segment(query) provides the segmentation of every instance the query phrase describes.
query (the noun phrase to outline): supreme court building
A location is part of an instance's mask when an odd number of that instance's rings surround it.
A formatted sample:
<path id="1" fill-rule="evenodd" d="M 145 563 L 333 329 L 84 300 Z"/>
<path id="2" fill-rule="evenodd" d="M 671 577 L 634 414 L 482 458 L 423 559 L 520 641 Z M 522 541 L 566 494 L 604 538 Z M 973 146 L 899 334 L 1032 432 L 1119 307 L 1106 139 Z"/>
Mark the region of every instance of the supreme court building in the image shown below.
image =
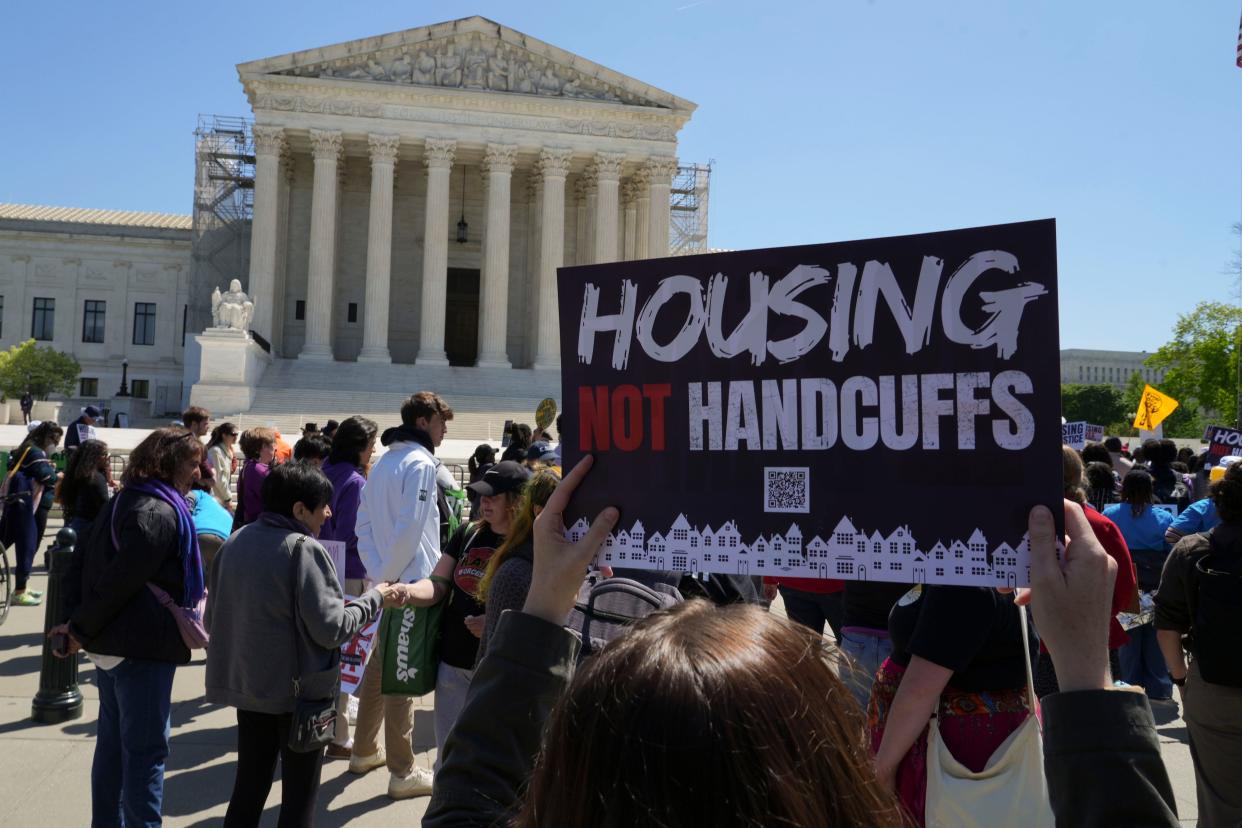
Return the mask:
<path id="1" fill-rule="evenodd" d="M 271 344 L 272 357 L 313 361 L 558 369 L 559 359 L 556 271 L 559 266 L 669 255 L 670 181 L 677 168 L 677 133 L 695 110 L 695 104 L 481 17 L 470 18 L 241 64 L 236 68 L 254 114 L 255 173 L 247 291 L 255 302 L 252 329 Z"/>

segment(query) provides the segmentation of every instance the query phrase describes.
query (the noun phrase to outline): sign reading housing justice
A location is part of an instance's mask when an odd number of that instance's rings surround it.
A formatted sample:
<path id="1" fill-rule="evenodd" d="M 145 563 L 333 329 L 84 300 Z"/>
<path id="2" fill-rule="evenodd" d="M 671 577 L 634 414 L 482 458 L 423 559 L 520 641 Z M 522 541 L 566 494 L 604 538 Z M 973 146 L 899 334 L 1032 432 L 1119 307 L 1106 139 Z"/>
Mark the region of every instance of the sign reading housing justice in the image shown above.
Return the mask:
<path id="1" fill-rule="evenodd" d="M 608 504 L 619 507 L 622 519 L 601 554 L 601 563 L 626 568 L 937 583 L 1021 586 L 1029 581 L 1026 521 L 1030 507 L 1045 503 L 1061 521 L 1061 440 L 1055 222 L 1046 220 L 884 239 L 562 268 L 558 275 L 566 468 L 588 452 L 597 460 L 565 519 L 571 535 L 584 534 L 588 519 Z"/>

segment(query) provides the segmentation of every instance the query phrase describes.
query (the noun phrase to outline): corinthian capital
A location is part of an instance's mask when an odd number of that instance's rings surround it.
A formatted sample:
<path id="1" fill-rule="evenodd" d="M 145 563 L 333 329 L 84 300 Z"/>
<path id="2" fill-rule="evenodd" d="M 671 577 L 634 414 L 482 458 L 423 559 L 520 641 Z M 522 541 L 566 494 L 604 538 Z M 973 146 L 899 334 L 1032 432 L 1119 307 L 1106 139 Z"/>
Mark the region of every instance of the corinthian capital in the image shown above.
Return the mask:
<path id="1" fill-rule="evenodd" d="M 483 169 L 487 173 L 511 174 L 515 166 L 518 146 L 507 144 L 488 144 L 486 149 L 486 153 L 483 162 Z"/>
<path id="2" fill-rule="evenodd" d="M 624 204 L 629 205 L 635 204 L 641 195 L 643 190 L 642 186 L 639 182 L 632 178 L 628 178 L 622 182 L 621 190 L 622 200 Z"/>
<path id="3" fill-rule="evenodd" d="M 372 165 L 379 164 L 395 164 L 398 156 L 400 138 L 396 135 L 390 135 L 368 134 L 368 143 Z"/>
<path id="4" fill-rule="evenodd" d="M 568 173 L 572 152 L 570 148 L 552 147 L 546 147 L 541 152 L 536 168 L 543 178 L 564 178 Z"/>
<path id="5" fill-rule="evenodd" d="M 312 148 L 312 154 L 315 160 L 337 160 L 343 149 L 343 137 L 341 131 L 310 129 L 310 137 Z"/>
<path id="6" fill-rule="evenodd" d="M 254 125 L 253 130 L 254 143 L 256 155 L 280 155 L 285 148 L 284 128 L 275 126 Z"/>
<path id="7" fill-rule="evenodd" d="M 625 157 L 624 153 L 610 152 L 598 152 L 594 157 L 593 165 L 597 179 L 605 181 L 610 180 L 614 181 L 619 180 L 623 161 Z"/>
<path id="8" fill-rule="evenodd" d="M 454 161 L 457 142 L 451 139 L 443 139 L 429 138 L 425 140 L 423 162 L 429 168 L 451 168 Z"/>
<path id="9" fill-rule="evenodd" d="M 677 170 L 678 164 L 676 157 L 666 156 L 655 156 L 647 160 L 646 167 L 650 183 L 669 185 L 673 177 Z"/>

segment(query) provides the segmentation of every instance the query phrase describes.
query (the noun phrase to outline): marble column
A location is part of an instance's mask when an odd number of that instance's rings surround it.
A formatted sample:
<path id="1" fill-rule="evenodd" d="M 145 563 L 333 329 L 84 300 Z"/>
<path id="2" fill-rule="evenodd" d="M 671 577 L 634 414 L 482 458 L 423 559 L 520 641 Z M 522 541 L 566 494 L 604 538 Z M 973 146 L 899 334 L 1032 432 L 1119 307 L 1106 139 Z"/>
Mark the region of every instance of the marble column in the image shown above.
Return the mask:
<path id="1" fill-rule="evenodd" d="M 621 164 L 624 158 L 624 153 L 600 152 L 596 154 L 593 166 L 595 173 L 597 190 L 595 222 L 595 238 L 594 261 L 598 263 L 615 262 L 618 258 L 618 211 Z"/>
<path id="2" fill-rule="evenodd" d="M 358 362 L 379 363 L 391 363 L 388 345 L 389 310 L 393 217 L 393 191 L 395 166 L 399 150 L 400 136 L 369 134 L 368 139 L 372 172 L 368 226 L 368 240 L 363 313 L 364 318 L 363 345 L 358 357 Z"/>
<path id="3" fill-rule="evenodd" d="M 254 304 L 252 329 L 271 343 L 275 334 L 273 321 L 276 302 L 276 272 L 281 154 L 285 144 L 283 127 L 256 125 L 253 129 L 256 161 L 248 291 Z"/>
<path id="4" fill-rule="evenodd" d="M 589 204 L 591 195 L 588 177 L 581 175 L 576 178 L 574 189 L 575 199 L 575 252 L 574 261 L 576 265 L 589 264 L 593 250 L 589 248 L 590 240 L 588 231 L 589 213 Z"/>
<path id="5" fill-rule="evenodd" d="M 649 181 L 648 189 L 650 200 L 649 210 L 648 253 L 650 258 L 669 257 L 670 221 L 670 193 L 672 178 L 677 169 L 677 159 L 664 156 L 648 159 L 647 166 Z"/>
<path id="6" fill-rule="evenodd" d="M 338 171 L 338 163 L 342 150 L 343 140 L 341 131 L 311 129 L 310 134 L 314 164 L 306 309 L 305 337 L 300 359 L 328 361 L 333 358 L 331 339 L 333 311 Z"/>
<path id="7" fill-rule="evenodd" d="M 648 241 L 650 220 L 649 215 L 650 208 L 649 179 L 648 169 L 644 166 L 636 170 L 631 179 L 636 186 L 638 192 L 636 218 L 636 233 L 635 258 L 641 260 L 649 257 L 649 248 Z"/>
<path id="8" fill-rule="evenodd" d="M 511 178 L 517 155 L 517 145 L 488 144 L 483 163 L 486 179 L 486 220 L 483 244 L 483 261 L 481 281 L 478 360 L 475 367 L 500 368 L 512 368 L 507 353 L 507 321 L 508 317 Z"/>
<path id="9" fill-rule="evenodd" d="M 637 222 L 639 187 L 631 178 L 622 183 L 622 200 L 624 208 L 624 233 L 623 260 L 630 261 L 637 259 Z"/>
<path id="10" fill-rule="evenodd" d="M 540 248 L 537 293 L 536 351 L 533 368 L 538 369 L 560 370 L 559 313 L 557 299 L 556 270 L 563 264 L 564 232 L 565 181 L 573 151 L 566 148 L 543 148 L 536 167 L 542 179 Z"/>
<path id="11" fill-rule="evenodd" d="M 455 157 L 456 141 L 451 139 L 429 139 L 425 141 L 424 155 L 427 177 L 422 278 L 419 350 L 415 361 L 415 365 L 432 366 L 448 366 L 448 359 L 444 349 L 447 275 L 449 184 L 452 165 Z"/>

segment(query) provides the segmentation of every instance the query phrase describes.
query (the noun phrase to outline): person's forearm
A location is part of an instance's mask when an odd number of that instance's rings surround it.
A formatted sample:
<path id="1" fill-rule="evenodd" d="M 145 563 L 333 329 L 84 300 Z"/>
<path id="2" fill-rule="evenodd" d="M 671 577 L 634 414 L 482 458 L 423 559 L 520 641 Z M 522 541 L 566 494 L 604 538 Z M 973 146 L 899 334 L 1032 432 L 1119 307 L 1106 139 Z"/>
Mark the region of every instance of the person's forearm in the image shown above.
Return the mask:
<path id="1" fill-rule="evenodd" d="M 449 587 L 442 582 L 433 581 L 429 578 L 425 578 L 406 586 L 406 597 L 405 606 L 424 607 L 432 606 L 440 602 Z"/>
<path id="2" fill-rule="evenodd" d="M 951 671 L 915 656 L 911 660 L 910 665 L 905 672 L 884 724 L 884 732 L 876 758 L 877 768 L 891 772 L 895 769 L 927 725 L 938 704 L 939 699 L 951 675 Z"/>
<path id="3" fill-rule="evenodd" d="M 1157 640 L 1166 664 L 1172 678 L 1176 680 L 1184 679 L 1187 673 L 1187 666 L 1184 652 L 1181 642 L 1181 633 L 1175 630 L 1162 630 L 1157 630 Z"/>

